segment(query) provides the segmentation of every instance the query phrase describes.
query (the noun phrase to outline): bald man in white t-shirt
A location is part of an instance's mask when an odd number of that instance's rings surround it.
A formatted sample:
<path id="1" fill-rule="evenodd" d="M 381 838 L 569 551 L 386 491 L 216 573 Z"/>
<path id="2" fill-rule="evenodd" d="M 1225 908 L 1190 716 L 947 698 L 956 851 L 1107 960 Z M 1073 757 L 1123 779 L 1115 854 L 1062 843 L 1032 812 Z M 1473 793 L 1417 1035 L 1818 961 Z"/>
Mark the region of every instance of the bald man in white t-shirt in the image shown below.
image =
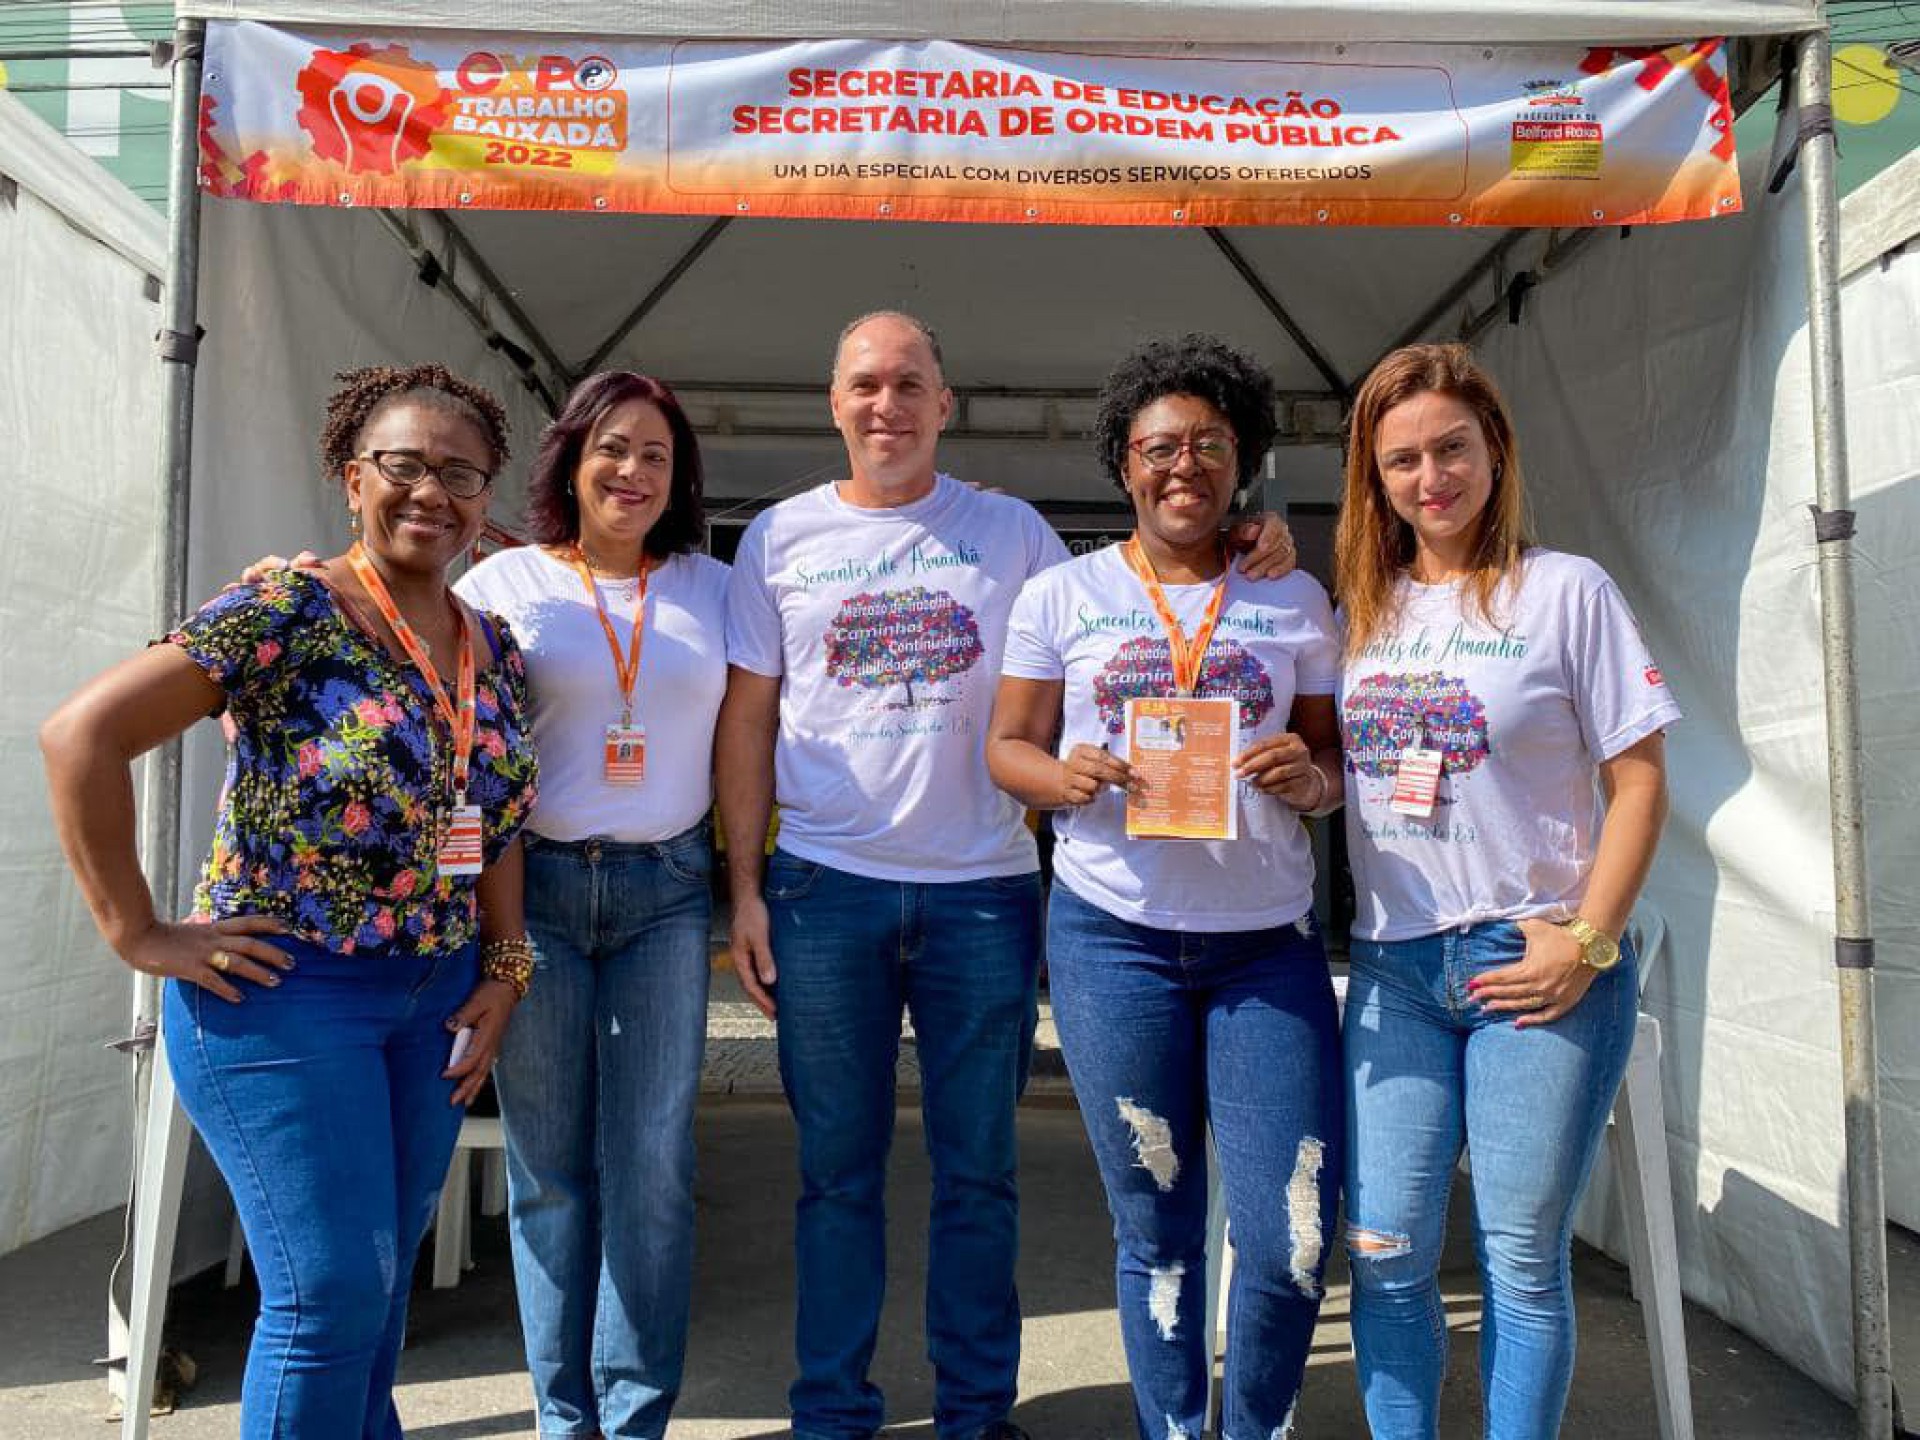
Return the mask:
<path id="1" fill-rule="evenodd" d="M 1008 613 L 1025 579 L 1065 558 L 1064 546 L 1031 505 L 974 489 L 937 472 L 934 451 L 952 407 L 933 333 L 913 317 L 883 311 L 850 324 L 836 351 L 829 404 L 848 451 L 848 476 L 771 507 L 744 534 L 729 590 L 729 683 L 716 738 L 717 797 L 729 845 L 734 961 L 750 998 L 778 1022 L 781 1075 L 799 1131 L 797 1378 L 789 1392 L 795 1440 L 867 1440 L 884 1424 L 883 1397 L 868 1377 L 885 1287 L 884 1179 L 895 1110 L 894 1074 L 904 1007 L 913 1019 L 934 1188 L 928 1247 L 928 1351 L 935 1368 L 935 1431 L 940 1440 L 1024 1440 L 1010 1420 L 1019 1359 L 1015 1107 L 1026 1077 L 1034 1019 L 1040 903 L 1037 851 L 1018 806 L 990 783 L 982 754 Z M 763 867 L 761 847 L 776 796 L 781 804 L 779 846 Z"/>
<path id="2" fill-rule="evenodd" d="M 782 1080 L 799 1132 L 797 1377 L 790 1390 L 794 1440 L 869 1440 L 884 1424 L 883 1397 L 868 1377 L 885 1287 L 884 1181 L 895 1107 L 894 1077 L 903 1009 L 913 1022 L 934 1191 L 928 1243 L 927 1319 L 936 1440 L 1027 1440 L 1011 1420 L 1019 1358 L 1015 1108 L 1026 1079 L 1034 1023 L 1041 898 L 1036 847 L 1019 806 L 991 783 L 983 747 L 1013 601 L 1028 578 L 1068 558 L 1064 545 L 1028 503 L 975 489 L 937 471 L 935 450 L 953 405 L 933 331 L 912 316 L 887 310 L 857 318 L 840 334 L 828 399 L 849 460 L 847 476 L 770 507 L 746 530 L 727 591 L 729 680 L 716 735 L 716 795 L 728 845 L 734 963 L 749 997 L 777 1023 Z M 1294 550 L 1283 523 L 1268 517 L 1241 569 L 1273 577 L 1291 570 Z M 775 799 L 781 804 L 778 849 L 762 857 Z"/>

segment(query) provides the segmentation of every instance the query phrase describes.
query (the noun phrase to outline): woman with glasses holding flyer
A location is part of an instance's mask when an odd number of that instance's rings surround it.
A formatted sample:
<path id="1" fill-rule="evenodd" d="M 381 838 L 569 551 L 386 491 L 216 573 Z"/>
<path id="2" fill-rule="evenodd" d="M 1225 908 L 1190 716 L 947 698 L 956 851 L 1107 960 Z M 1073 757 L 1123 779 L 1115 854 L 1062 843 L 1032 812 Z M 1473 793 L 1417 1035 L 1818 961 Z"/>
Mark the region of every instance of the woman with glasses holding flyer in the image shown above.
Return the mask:
<path id="1" fill-rule="evenodd" d="M 357 538 L 350 550 L 306 571 L 276 571 L 222 593 L 161 642 L 88 683 L 41 731 L 57 831 L 102 934 L 131 967 L 166 979 L 163 1022 L 177 1092 L 231 1188 L 260 1283 L 261 1301 L 241 1397 L 242 1436 L 400 1435 L 391 1395 L 414 1263 L 468 1102 L 483 1082 L 532 965 L 521 923 L 519 828 L 534 797 L 535 761 L 526 732 L 524 670 L 510 632 L 452 595 L 444 570 L 480 533 L 492 479 L 508 454 L 505 413 L 491 394 L 432 365 L 350 372 L 329 403 L 321 447 L 327 473 L 342 483 Z M 233 721 L 226 787 L 190 923 L 172 923 L 157 912 L 136 860 L 131 762 L 202 718 L 225 711 Z"/>
<path id="2" fill-rule="evenodd" d="M 1637 1010 L 1636 960 L 1622 933 L 1650 866 L 1666 810 L 1663 732 L 1680 714 L 1618 588 L 1592 561 L 1534 546 L 1527 536 L 1519 447 L 1509 412 L 1491 378 L 1461 345 L 1412 345 L 1387 356 L 1361 386 L 1353 408 L 1336 560 L 1346 629 L 1342 717 L 1349 782 L 1348 836 L 1357 899 L 1345 1026 L 1349 1134 L 1346 1192 L 1357 1368 L 1372 1434 L 1383 1440 L 1434 1440 L 1448 1334 L 1437 1281 L 1451 1180 L 1463 1144 L 1471 1151 L 1476 1248 L 1485 1292 L 1481 1368 L 1489 1440 L 1546 1440 L 1558 1434 L 1573 1368 L 1574 1334 L 1569 1252 L 1572 1217 L 1629 1055 Z"/>
<path id="3" fill-rule="evenodd" d="M 1240 487 L 1251 482 L 1274 435 L 1272 380 L 1249 358 L 1206 336 L 1149 345 L 1122 361 L 1105 383 L 1095 432 L 1103 464 L 1134 506 L 1135 530 L 1126 543 L 1077 558 L 1029 581 L 1013 609 L 986 757 L 996 783 L 1026 805 L 1058 811 L 1047 941 L 1053 1004 L 1066 1058 L 1116 1224 L 1119 1313 L 1143 1440 L 1201 1433 L 1211 1371 L 1211 1321 L 1204 1306 L 1208 1129 L 1212 1129 L 1237 1257 L 1230 1296 L 1223 1435 L 1288 1434 L 1316 1319 L 1342 1161 L 1335 1003 L 1312 906 L 1313 868 L 1301 815 L 1329 812 L 1342 798 L 1334 704 L 1339 654 L 1326 593 L 1306 574 L 1256 582 L 1229 568 L 1219 529 Z"/>
<path id="4" fill-rule="evenodd" d="M 695 551 L 705 538 L 700 455 L 692 428 L 670 388 L 651 377 L 616 370 L 582 380 L 545 433 L 531 469 L 529 527 L 535 544 L 491 555 L 460 580 L 460 593 L 512 622 L 527 658 L 543 787 L 525 836 L 529 931 L 539 979 L 506 1044 L 497 1076 L 507 1148 L 509 1219 L 521 1318 L 541 1434 L 655 1440 L 664 1434 L 681 1379 L 690 1304 L 694 1210 L 694 1118 L 704 1046 L 708 997 L 713 733 L 725 681 L 725 565 Z"/>

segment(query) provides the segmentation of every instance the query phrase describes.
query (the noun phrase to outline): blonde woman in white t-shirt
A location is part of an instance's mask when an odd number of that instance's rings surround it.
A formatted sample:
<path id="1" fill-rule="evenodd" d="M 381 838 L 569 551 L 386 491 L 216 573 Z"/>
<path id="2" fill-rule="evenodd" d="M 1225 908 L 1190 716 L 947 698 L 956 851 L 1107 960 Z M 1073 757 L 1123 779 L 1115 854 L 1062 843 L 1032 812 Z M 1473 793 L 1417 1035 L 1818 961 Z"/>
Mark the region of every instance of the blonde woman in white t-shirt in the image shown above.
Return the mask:
<path id="1" fill-rule="evenodd" d="M 1488 1440 L 1542 1440 L 1557 1435 L 1573 1369 L 1574 1327 L 1569 1264 L 1571 1218 L 1626 1062 L 1636 1017 L 1636 961 L 1621 934 L 1650 866 L 1667 808 L 1662 731 L 1680 715 L 1615 585 L 1592 561 L 1535 547 L 1527 540 L 1519 450 L 1505 401 L 1462 345 L 1413 345 L 1388 355 L 1362 385 L 1352 412 L 1336 579 L 1346 621 L 1341 711 L 1356 914 L 1344 1039 L 1347 1085 L 1346 1203 L 1358 1376 L 1376 1440 L 1435 1440 L 1447 1331 L 1437 1281 L 1451 1175 L 1463 1145 L 1471 1149 L 1476 1238 L 1484 1291 L 1481 1363 Z"/>

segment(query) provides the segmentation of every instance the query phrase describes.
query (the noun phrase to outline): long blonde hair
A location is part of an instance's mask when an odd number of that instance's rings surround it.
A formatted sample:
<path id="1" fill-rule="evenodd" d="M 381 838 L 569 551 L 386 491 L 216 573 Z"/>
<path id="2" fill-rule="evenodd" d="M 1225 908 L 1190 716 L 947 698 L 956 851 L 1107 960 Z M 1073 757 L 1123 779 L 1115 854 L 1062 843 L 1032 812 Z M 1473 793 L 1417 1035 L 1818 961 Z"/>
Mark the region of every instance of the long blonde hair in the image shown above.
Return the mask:
<path id="1" fill-rule="evenodd" d="M 1398 581 L 1416 556 L 1413 528 L 1392 510 L 1379 474 L 1376 438 L 1381 421 L 1391 409 L 1423 393 L 1436 392 L 1458 400 L 1477 414 L 1494 470 L 1492 491 L 1480 518 L 1466 589 L 1479 616 L 1492 622 L 1496 594 L 1505 579 L 1517 578 L 1522 555 L 1530 544 L 1518 443 L 1507 407 L 1494 381 L 1462 344 L 1414 344 L 1393 351 L 1377 364 L 1358 390 L 1350 418 L 1342 506 L 1335 537 L 1336 588 L 1347 617 L 1346 652 L 1354 656 L 1396 620 Z"/>

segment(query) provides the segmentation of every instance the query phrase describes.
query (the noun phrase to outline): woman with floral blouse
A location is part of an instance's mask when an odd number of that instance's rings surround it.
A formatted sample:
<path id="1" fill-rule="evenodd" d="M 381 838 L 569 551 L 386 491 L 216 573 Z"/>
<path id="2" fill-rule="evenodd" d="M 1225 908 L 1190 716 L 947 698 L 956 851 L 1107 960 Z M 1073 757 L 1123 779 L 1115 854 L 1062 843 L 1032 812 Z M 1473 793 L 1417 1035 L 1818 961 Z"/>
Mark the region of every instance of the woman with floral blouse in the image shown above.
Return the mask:
<path id="1" fill-rule="evenodd" d="M 483 1082 L 532 966 L 521 918 L 520 827 L 535 795 L 523 663 L 509 631 L 451 594 L 444 570 L 479 534 L 492 480 L 508 454 L 505 414 L 492 395 L 436 366 L 351 371 L 330 401 L 320 447 L 327 474 L 341 482 L 357 540 L 312 572 L 279 571 L 221 594 L 166 639 L 85 685 L 41 729 L 55 817 L 63 845 L 102 934 L 131 967 L 167 979 L 162 1026 L 179 1096 L 231 1187 L 263 1292 L 241 1399 L 243 1437 L 401 1434 L 391 1395 L 413 1264 L 457 1135 L 462 1107 Z M 131 763 L 137 757 L 222 709 L 233 719 L 226 787 L 189 922 L 158 915 L 135 856 Z"/>

